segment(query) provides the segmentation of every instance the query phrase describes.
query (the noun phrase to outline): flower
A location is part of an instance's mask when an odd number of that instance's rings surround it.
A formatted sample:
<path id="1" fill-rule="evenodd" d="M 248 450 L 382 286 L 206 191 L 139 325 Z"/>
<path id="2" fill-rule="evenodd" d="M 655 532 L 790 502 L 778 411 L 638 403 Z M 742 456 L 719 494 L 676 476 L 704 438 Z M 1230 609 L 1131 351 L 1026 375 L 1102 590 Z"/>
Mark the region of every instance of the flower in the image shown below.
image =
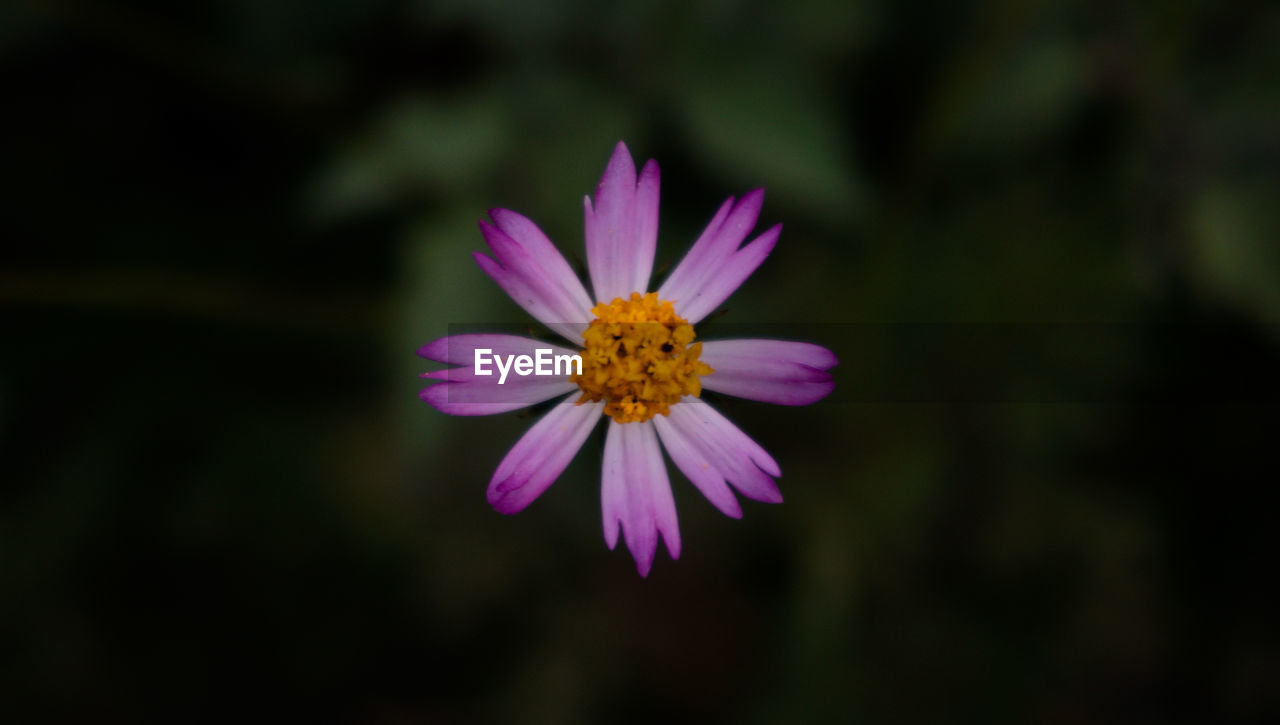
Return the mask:
<path id="1" fill-rule="evenodd" d="M 657 292 L 648 292 L 657 238 L 660 170 L 652 159 L 638 173 L 626 145 L 619 141 L 594 196 L 584 198 L 586 257 L 594 298 L 545 234 L 529 218 L 502 208 L 478 223 L 493 256 L 474 252 L 475 261 L 519 306 L 580 350 L 581 368 L 572 374 L 513 376 L 500 384 L 497 376 L 478 374 L 477 349 L 503 359 L 550 348 L 552 356 L 575 355 L 575 350 L 515 335 L 465 334 L 438 339 L 418 350 L 423 358 L 455 366 L 422 375 L 438 382 L 421 391 L 420 398 L 451 415 L 481 415 L 505 412 L 564 396 L 523 435 L 497 467 L 487 490 L 487 501 L 502 514 L 521 512 L 559 477 L 601 418 L 609 418 L 604 448 L 601 492 L 604 535 L 610 550 L 616 547 L 620 529 L 642 577 L 649 574 L 660 537 L 673 560 L 681 554 L 680 534 L 662 450 L 713 506 L 732 518 L 743 513 L 734 492 L 761 502 L 780 503 L 778 463 L 759 445 L 699 396 L 702 388 L 742 398 L 785 405 L 806 405 L 825 397 L 835 386 L 828 371 L 838 363 L 833 352 L 811 343 L 763 339 L 696 341 L 694 326 L 733 293 L 773 250 L 782 226 L 776 224 L 743 246 L 762 209 L 763 189 L 726 201 Z"/>

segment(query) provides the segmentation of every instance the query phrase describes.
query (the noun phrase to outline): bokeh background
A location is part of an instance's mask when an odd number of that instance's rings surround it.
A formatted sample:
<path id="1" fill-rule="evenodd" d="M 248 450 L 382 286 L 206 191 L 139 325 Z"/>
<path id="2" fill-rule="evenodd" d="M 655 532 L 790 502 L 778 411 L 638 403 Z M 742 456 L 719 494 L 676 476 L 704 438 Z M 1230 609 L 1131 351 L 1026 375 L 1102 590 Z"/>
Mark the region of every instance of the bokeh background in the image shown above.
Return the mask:
<path id="1" fill-rule="evenodd" d="M 6 721 L 115 719 L 176 721 L 257 715 L 336 722 L 1261 722 L 1280 713 L 1280 651 L 1274 619 L 1277 364 L 1280 360 L 1280 16 L 1274 3 L 663 1 L 194 0 L 190 2 L 28 0 L 0 5 L 4 249 L 0 256 L 0 716 Z M 674 262 L 725 196 L 767 187 L 762 224 L 785 223 L 781 244 L 720 320 L 793 328 L 841 353 L 837 394 L 808 409 L 716 401 L 782 463 L 783 506 L 746 503 L 743 521 L 722 517 L 671 469 L 686 553 L 640 580 L 627 553 L 605 549 L 599 517 L 600 438 L 591 439 L 562 479 L 524 514 L 504 518 L 484 503 L 488 476 L 532 417 L 448 418 L 418 401 L 418 346 L 459 324 L 526 320 L 469 258 L 483 243 L 474 223 L 493 205 L 521 210 L 581 259 L 581 208 L 617 139 L 663 166 L 660 264 Z"/>

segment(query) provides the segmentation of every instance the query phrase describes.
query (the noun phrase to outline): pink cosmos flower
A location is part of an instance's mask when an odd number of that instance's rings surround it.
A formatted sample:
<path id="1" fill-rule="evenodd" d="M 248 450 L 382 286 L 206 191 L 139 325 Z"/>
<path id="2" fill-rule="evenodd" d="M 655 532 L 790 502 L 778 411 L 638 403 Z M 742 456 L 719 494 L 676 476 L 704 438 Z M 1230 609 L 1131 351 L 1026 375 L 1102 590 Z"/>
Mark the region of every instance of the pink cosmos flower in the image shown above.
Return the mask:
<path id="1" fill-rule="evenodd" d="M 702 388 L 747 399 L 786 405 L 807 405 L 825 397 L 835 387 L 829 371 L 838 361 L 831 351 L 810 343 L 763 339 L 696 341 L 693 327 L 733 293 L 773 250 L 782 226 L 776 224 L 743 246 L 762 209 L 763 189 L 724 202 L 692 247 L 656 292 L 648 292 L 658 229 L 659 169 L 652 159 L 638 173 L 626 145 L 619 141 L 593 198 L 584 198 L 586 257 L 593 295 L 588 292 L 559 251 L 532 221 L 510 210 L 494 209 L 478 224 L 493 256 L 475 252 L 476 263 L 526 311 L 572 344 L 572 349 L 525 337 L 497 334 L 466 334 L 437 339 L 418 350 L 423 358 L 455 366 L 422 375 L 438 382 L 421 391 L 421 399 L 450 415 L 493 415 L 564 396 L 527 431 L 500 463 L 487 488 L 487 501 L 504 515 L 522 511 L 560 476 L 601 418 L 609 418 L 604 448 L 601 492 L 604 535 L 610 550 L 616 547 L 620 529 L 642 577 L 650 571 L 660 537 L 673 560 L 679 557 L 681 545 L 674 502 L 662 454 L 664 447 L 676 466 L 715 507 L 732 518 L 743 513 L 734 492 L 759 502 L 780 503 L 778 463 L 759 445 L 699 396 Z M 581 355 L 583 368 L 579 374 L 510 376 L 500 385 L 498 375 L 477 375 L 474 363 L 478 348 L 498 357 L 529 355 L 550 348 L 553 355 Z"/>

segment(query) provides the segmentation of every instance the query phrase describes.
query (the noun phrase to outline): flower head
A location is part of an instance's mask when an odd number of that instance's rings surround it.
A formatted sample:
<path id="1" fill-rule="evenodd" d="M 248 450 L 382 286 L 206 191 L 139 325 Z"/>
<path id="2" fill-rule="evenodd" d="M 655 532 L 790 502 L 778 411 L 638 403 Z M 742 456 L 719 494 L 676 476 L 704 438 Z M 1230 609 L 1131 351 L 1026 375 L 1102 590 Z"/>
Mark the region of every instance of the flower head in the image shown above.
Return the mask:
<path id="1" fill-rule="evenodd" d="M 695 333 L 692 325 L 675 313 L 671 301 L 659 302 L 656 293 L 641 294 L 635 291 L 629 300 L 616 299 L 610 304 L 599 303 L 592 311 L 596 316 L 585 333 L 584 371 L 570 378 L 584 391 L 579 402 L 606 400 L 604 413 L 619 423 L 645 422 L 657 414 L 668 415 L 670 406 L 687 396 L 699 397 L 701 390 L 700 376 L 714 372 L 706 363 L 699 360 L 703 343 L 693 343 Z"/>
<path id="2" fill-rule="evenodd" d="M 769 454 L 699 396 L 704 388 L 732 396 L 786 405 L 806 405 L 824 397 L 835 387 L 829 371 L 838 361 L 831 351 L 811 343 L 758 339 L 698 341 L 694 327 L 744 282 L 772 251 L 782 227 L 777 224 L 744 245 L 763 207 L 762 189 L 724 203 L 679 264 L 656 291 L 649 291 L 658 227 L 659 169 L 651 159 L 638 174 L 626 145 L 619 142 L 593 198 L 584 199 L 587 266 L 594 295 L 589 294 L 562 255 L 533 222 L 510 210 L 494 209 L 479 226 L 493 256 L 474 253 L 478 265 L 528 313 L 572 344 L 572 349 L 514 335 L 466 334 L 442 338 L 420 348 L 421 357 L 455 366 L 423 375 L 438 382 L 422 391 L 421 398 L 448 415 L 481 415 L 505 412 L 561 397 L 506 454 L 490 481 L 486 499 L 502 514 L 523 510 L 558 478 L 602 418 L 607 418 L 601 490 L 605 540 L 612 550 L 621 532 L 642 576 L 648 576 L 660 537 L 674 560 L 680 555 L 679 528 L 662 450 L 715 508 L 736 519 L 743 514 L 734 492 L 755 500 L 777 504 L 783 500 L 775 482 L 781 469 Z M 537 355 L 540 349 L 557 358 L 577 355 L 582 366 L 572 372 L 499 378 L 482 370 L 479 361 L 487 354 L 498 360 Z"/>

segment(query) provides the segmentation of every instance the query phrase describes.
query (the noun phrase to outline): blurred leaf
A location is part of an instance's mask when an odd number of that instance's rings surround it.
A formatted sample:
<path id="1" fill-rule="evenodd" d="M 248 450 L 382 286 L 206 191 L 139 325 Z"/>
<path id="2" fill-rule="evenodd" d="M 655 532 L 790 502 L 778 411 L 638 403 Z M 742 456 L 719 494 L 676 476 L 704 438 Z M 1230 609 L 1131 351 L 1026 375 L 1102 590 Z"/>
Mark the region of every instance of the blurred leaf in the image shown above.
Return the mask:
<path id="1" fill-rule="evenodd" d="M 1280 236 L 1280 224 L 1274 212 L 1274 190 L 1236 183 L 1218 185 L 1207 190 L 1195 203 L 1191 212 L 1194 264 L 1192 272 L 1216 294 L 1249 310 L 1264 322 L 1280 321 L 1280 249 L 1275 242 Z"/>
<path id="2" fill-rule="evenodd" d="M 323 219 L 348 216 L 367 212 L 413 195 L 418 190 L 449 196 L 459 195 L 488 177 L 506 145 L 507 135 L 502 104 L 496 95 L 481 89 L 466 95 L 446 98 L 406 97 L 384 109 L 370 131 L 343 149 L 320 176 L 309 195 L 313 215 Z"/>
<path id="3" fill-rule="evenodd" d="M 793 0 L 792 2 L 771 4 L 761 7 L 764 31 L 778 38 L 788 53 L 804 52 L 818 60 L 824 55 L 848 53 L 863 46 L 873 34 L 884 8 L 872 3 L 856 3 L 843 0 Z"/>
<path id="4" fill-rule="evenodd" d="M 644 126 L 626 97 L 580 74 L 560 67 L 538 67 L 511 74 L 507 79 L 503 97 L 509 102 L 511 121 L 521 132 L 516 152 L 504 161 L 503 186 L 488 190 L 489 206 L 526 205 L 522 210 L 556 240 L 563 250 L 581 252 L 582 196 L 593 192 L 616 142 L 624 139 L 638 158 L 645 152 Z M 562 239 L 552 233 L 556 226 L 573 229 L 574 237 Z"/>
<path id="5" fill-rule="evenodd" d="M 1066 38 L 1055 38 L 1027 44 L 1015 53 L 1001 60 L 984 79 L 974 79 L 974 86 L 960 98 L 963 105 L 943 111 L 953 117 L 939 120 L 944 126 L 952 125 L 951 145 L 964 152 L 1007 153 L 1039 141 L 1065 118 L 1081 93 L 1080 48 Z"/>
<path id="6" fill-rule="evenodd" d="M 678 86 L 675 99 L 696 151 L 749 185 L 764 186 L 787 201 L 832 220 L 848 220 L 857 216 L 863 205 L 863 193 L 851 167 L 851 153 L 843 118 L 824 92 L 800 66 L 772 65 L 738 65 L 711 70 L 693 70 Z"/>

